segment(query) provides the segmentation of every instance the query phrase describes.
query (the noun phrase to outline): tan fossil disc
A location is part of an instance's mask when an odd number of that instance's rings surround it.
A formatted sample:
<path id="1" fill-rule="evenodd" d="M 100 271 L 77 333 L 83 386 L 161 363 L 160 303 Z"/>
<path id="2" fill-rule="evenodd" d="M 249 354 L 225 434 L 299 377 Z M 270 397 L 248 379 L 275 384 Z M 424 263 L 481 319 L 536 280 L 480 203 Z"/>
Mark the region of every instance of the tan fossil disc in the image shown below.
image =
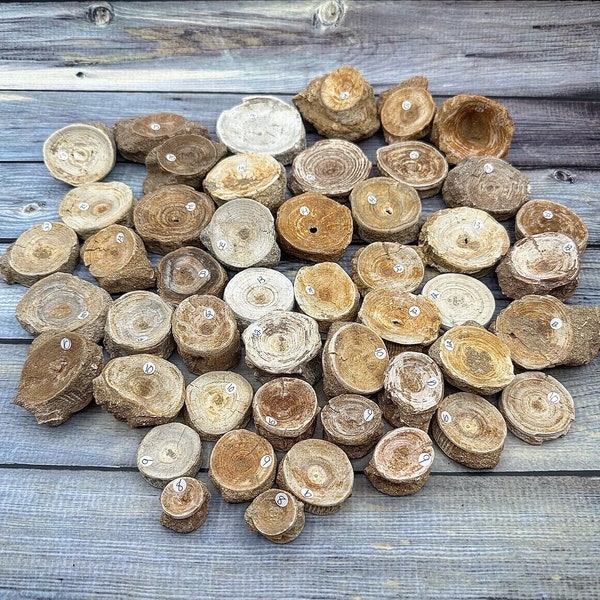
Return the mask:
<path id="1" fill-rule="evenodd" d="M 363 296 L 373 289 L 382 288 L 393 288 L 402 291 L 412 292 L 418 288 L 424 277 L 424 265 L 421 257 L 414 247 L 399 244 L 395 242 L 374 242 L 358 249 L 352 258 L 350 264 L 351 276 L 359 291 Z"/>
<path id="2" fill-rule="evenodd" d="M 368 242 L 387 241 L 405 244 L 413 242 L 417 239 L 421 223 L 421 212 L 422 208 L 420 199 L 414 188 L 388 177 L 376 177 L 368 179 L 357 184 L 350 194 L 350 204 L 355 224 L 361 239 Z"/>
<path id="3" fill-rule="evenodd" d="M 490 322 L 495 310 L 495 301 L 494 296 L 490 289 L 479 280 L 467 275 L 454 273 L 439 274 L 428 281 L 424 285 L 421 293 L 435 302 L 440 312 L 442 319 L 442 328 L 448 329 L 457 325 L 461 325 L 469 321 L 473 321 L 485 327 Z"/>
<path id="4" fill-rule="evenodd" d="M 43 155 L 46 166 L 53 177 L 74 186 L 101 180 L 113 169 L 116 161 L 116 147 L 112 132 L 102 123 L 73 123 L 53 132 L 43 144 Z"/>
<path id="5" fill-rule="evenodd" d="M 352 493 L 354 478 L 353 468 L 346 454 L 335 445 L 324 440 L 314 439 L 308 439 L 299 442 L 290 449 L 282 460 L 278 471 L 277 484 L 282 488 L 290 492 L 298 499 L 304 503 L 306 511 L 315 514 L 325 515 L 338 511 L 344 502 Z"/>
<path id="6" fill-rule="evenodd" d="M 515 218 L 515 232 L 517 239 L 542 233 L 551 232 L 563 233 L 573 239 L 577 245 L 580 254 L 586 249 L 589 235 L 588 228 L 580 217 L 569 208 L 559 203 L 548 200 L 537 199 L 531 200 L 521 207 Z"/>
<path id="7" fill-rule="evenodd" d="M 429 355 L 438 363 L 448 383 L 464 391 L 485 395 L 491 395 L 500 391 L 514 379 L 514 372 L 510 350 L 500 338 L 479 326 L 465 325 L 452 327 L 429 349 Z"/>
<path id="8" fill-rule="evenodd" d="M 477 277 L 487 274 L 508 250 L 510 245 L 508 233 L 494 218 L 484 211 L 467 207 L 441 209 L 427 217 L 419 235 L 419 245 L 423 252 L 427 263 L 441 272 L 453 272 L 467 274 Z"/>
<path id="9" fill-rule="evenodd" d="M 460 392 L 446 397 L 440 404 L 437 412 L 432 421 L 432 433 L 435 440 L 442 451 L 452 459 L 468 467 L 475 469 L 491 469 L 498 465 L 507 433 L 507 426 L 500 412 L 489 402 L 480 396 L 472 393 Z"/>
<path id="10" fill-rule="evenodd" d="M 288 186 L 292 193 L 297 195 L 306 192 L 312 192 L 319 193 L 341 202 L 345 201 L 350 193 L 357 183 L 366 179 L 371 172 L 372 164 L 365 154 L 357 145 L 342 139 L 320 140 L 296 156 L 293 162 Z"/>
<path id="11" fill-rule="evenodd" d="M 409 427 L 403 427 L 393 430 L 384 435 L 376 445 L 372 458 L 365 470 L 365 474 L 376 489 L 383 493 L 394 496 L 403 496 L 415 493 L 421 489 L 429 477 L 435 454 L 432 442 L 427 433 L 420 429 Z"/>
<path id="12" fill-rule="evenodd" d="M 552 295 L 563 301 L 571 297 L 575 292 L 579 283 L 580 261 L 576 243 L 569 237 L 561 233 L 549 232 L 526 237 L 519 240 L 511 247 L 496 269 L 499 284 L 503 294 L 515 300 L 529 294 Z"/>
<path id="13" fill-rule="evenodd" d="M 443 190 L 443 199 L 448 207 L 467 206 L 484 210 L 500 221 L 513 217 L 521 207 L 531 199 L 529 179 L 525 174 L 503 160 L 493 156 L 466 156 L 449 173 L 444 183 Z"/>
<path id="14" fill-rule="evenodd" d="M 179 533 L 189 533 L 199 528 L 205 521 L 208 515 L 208 505 L 211 495 L 206 484 L 190 477 L 183 477 L 173 480 L 164 488 L 160 499 L 163 512 L 160 518 L 160 524 Z"/>
<path id="15" fill-rule="evenodd" d="M 423 142 L 413 141 L 405 141 L 378 148 L 376 155 L 377 166 L 380 173 L 385 176 L 392 178 L 415 189 L 421 198 L 428 198 L 436 195 L 440 190 L 448 174 L 448 164 L 445 158 L 436 148 Z"/>
<path id="16" fill-rule="evenodd" d="M 94 182 L 84 184 L 68 192 L 61 201 L 58 210 L 59 215 L 63 222 L 76 231 L 82 239 L 86 239 L 93 234 L 110 225 L 115 224 L 132 227 L 132 213 L 135 199 L 132 188 L 122 182 Z"/>
<path id="17" fill-rule="evenodd" d="M 575 416 L 575 407 L 571 395 L 563 385 L 553 377 L 541 372 L 525 372 L 516 376 L 512 383 L 504 389 L 499 400 L 498 408 L 503 415 L 511 432 L 522 440 L 535 445 L 566 435 Z"/>
<path id="18" fill-rule="evenodd" d="M 496 101 L 483 96 L 466 94 L 460 94 L 446 100 L 438 109 L 434 118 L 431 133 L 431 140 L 446 156 L 448 163 L 455 164 L 468 155 L 484 156 L 495 156 L 499 158 L 505 158 L 508 154 L 515 126 L 513 121 L 507 109 Z"/>

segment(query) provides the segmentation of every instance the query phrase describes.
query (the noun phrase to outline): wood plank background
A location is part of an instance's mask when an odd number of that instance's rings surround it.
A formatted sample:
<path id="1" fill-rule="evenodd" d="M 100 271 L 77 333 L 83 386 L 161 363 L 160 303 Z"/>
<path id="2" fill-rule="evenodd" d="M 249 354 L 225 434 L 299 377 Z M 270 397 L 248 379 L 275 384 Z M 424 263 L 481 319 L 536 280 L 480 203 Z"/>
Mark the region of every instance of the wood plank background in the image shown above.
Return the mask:
<path id="1" fill-rule="evenodd" d="M 408 498 L 390 498 L 376 492 L 361 473 L 366 460 L 355 461 L 355 493 L 339 513 L 326 517 L 308 516 L 305 531 L 294 543 L 280 548 L 247 530 L 242 515 L 246 505 L 227 505 L 213 488 L 208 522 L 196 533 L 182 537 L 159 526 L 158 491 L 145 483 L 135 469 L 135 454 L 146 429 L 131 429 L 94 405 L 57 428 L 38 427 L 30 414 L 11 403 L 31 338 L 14 320 L 14 309 L 26 288 L 0 282 L 0 298 L 0 598 L 255 598 L 360 599 L 401 598 L 599 598 L 600 586 L 597 564 L 600 537 L 598 445 L 600 426 L 600 359 L 582 367 L 551 370 L 575 397 L 576 419 L 568 436 L 535 448 L 510 435 L 496 470 L 477 474 L 437 452 L 431 479 L 420 493 Z M 232 2 L 0 2 L 0 253 L 30 225 L 57 218 L 58 204 L 70 187 L 51 178 L 41 161 L 41 144 L 52 131 L 76 120 L 99 120 L 111 125 L 117 119 L 148 112 L 171 110 L 201 122 L 213 133 L 218 114 L 252 93 L 274 93 L 287 101 L 313 78 L 346 63 L 361 69 L 377 93 L 418 72 L 427 75 L 437 104 L 455 93 L 489 94 L 509 108 L 517 128 L 508 160 L 529 175 L 533 195 L 567 203 L 584 218 L 590 231 L 590 245 L 583 257 L 581 283 L 570 303 L 600 305 L 600 72 L 599 65 L 600 3 L 589 2 L 448 1 L 393 2 L 340 0 L 286 2 L 262 1 Z M 127 182 L 139 197 L 145 167 L 120 161 L 107 179 Z M 379 134 L 360 144 L 372 161 L 384 138 Z M 279 268 L 291 279 L 303 262 L 285 256 Z M 507 305 L 492 275 L 484 279 L 496 296 L 498 310 Z M 444 206 L 440 196 L 423 201 L 424 216 Z M 211 444 L 207 444 L 200 478 L 207 482 L 206 466 Z M 352 245 L 341 262 L 346 268 L 358 245 Z M 242 363 L 237 370 L 259 386 Z M 80 265 L 75 273 L 89 280 L 89 272 Z M 194 378 L 174 356 L 188 382 Z M 309 144 L 319 138 L 309 127 Z M 514 240 L 514 224 L 504 223 Z"/>

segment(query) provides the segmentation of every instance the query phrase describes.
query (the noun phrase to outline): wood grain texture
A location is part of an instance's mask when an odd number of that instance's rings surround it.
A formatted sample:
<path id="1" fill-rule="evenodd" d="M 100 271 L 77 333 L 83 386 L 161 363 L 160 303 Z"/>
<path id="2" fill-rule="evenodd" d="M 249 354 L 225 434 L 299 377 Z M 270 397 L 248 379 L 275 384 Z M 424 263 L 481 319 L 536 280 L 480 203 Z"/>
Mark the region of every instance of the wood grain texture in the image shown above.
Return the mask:
<path id="1" fill-rule="evenodd" d="M 7 127 L 3 131 L 4 143 L 0 149 L 0 161 L 12 162 L 41 160 L 43 142 L 52 132 L 73 122 L 95 120 L 111 125 L 117 120 L 142 114 L 171 111 L 201 123 L 214 135 L 217 118 L 221 112 L 240 103 L 246 94 L 141 93 L 61 91 L 0 93 L 0 104 Z M 598 129 L 588 125 L 592 122 L 600 120 L 600 103 L 597 99 L 583 100 L 524 98 L 506 97 L 505 90 L 497 99 L 505 105 L 514 119 L 516 128 L 508 161 L 516 166 L 596 167 L 598 163 L 596 148 L 600 140 Z M 376 149 L 385 144 L 381 130 L 376 135 L 358 144 L 374 163 Z M 308 123 L 308 146 L 320 138 Z M 438 107 L 446 99 L 446 95 L 439 95 L 434 97 Z M 291 94 L 279 94 L 280 98 L 290 104 Z M 474 93 L 466 82 L 460 91 Z M 291 92 L 299 92 L 307 84 L 307 80 Z M 437 69 L 434 67 L 423 72 L 430 75 Z M 157 80 L 163 76 L 157 71 Z"/>
<path id="2" fill-rule="evenodd" d="M 432 476 L 420 493 L 402 499 L 376 494 L 364 476 L 356 477 L 355 492 L 339 513 L 326 517 L 307 515 L 305 530 L 295 542 L 282 549 L 247 529 L 242 517 L 247 504 L 227 505 L 209 484 L 211 495 L 208 518 L 201 529 L 184 537 L 160 527 L 159 492 L 133 473 L 6 469 L 0 471 L 4 507 L 0 517 L 0 596 L 17 598 L 25 580 L 31 597 L 79 600 L 102 596 L 133 599 L 155 597 L 157 589 L 164 599 L 186 597 L 190 591 L 208 598 L 294 598 L 322 600 L 402 598 L 502 598 L 506 600 L 528 598 L 598 598 L 600 581 L 596 567 L 597 541 L 600 531 L 597 508 L 600 497 L 600 478 L 563 477 L 458 477 Z"/>
<path id="3" fill-rule="evenodd" d="M 3 89 L 154 90 L 237 92 L 274 93 L 299 91 L 310 79 L 344 64 L 353 64 L 366 74 L 378 92 L 420 72 L 428 75 L 432 94 L 455 94 L 468 90 L 474 94 L 524 96 L 593 95 L 599 90 L 597 71 L 598 8 L 591 2 L 463 2 L 440 5 L 433 1 L 389 2 L 342 0 L 288 2 L 243 2 L 115 2 L 105 18 L 88 3 L 15 3 L 1 7 L 0 26 L 5 32 L 0 46 Z"/>

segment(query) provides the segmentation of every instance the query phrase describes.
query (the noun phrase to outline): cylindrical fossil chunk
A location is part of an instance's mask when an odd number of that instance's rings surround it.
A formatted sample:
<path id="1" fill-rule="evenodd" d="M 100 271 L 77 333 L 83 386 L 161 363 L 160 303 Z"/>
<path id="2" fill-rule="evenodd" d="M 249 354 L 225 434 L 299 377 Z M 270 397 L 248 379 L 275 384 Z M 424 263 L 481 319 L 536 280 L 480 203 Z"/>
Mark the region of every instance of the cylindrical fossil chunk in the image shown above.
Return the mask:
<path id="1" fill-rule="evenodd" d="M 320 415 L 323 428 L 323 439 L 338 446 L 352 459 L 363 457 L 372 450 L 383 434 L 382 414 L 378 405 L 374 402 L 363 396 L 355 394 L 343 394 L 330 399 L 327 405 L 322 410 Z"/>
<path id="2" fill-rule="evenodd" d="M 504 389 L 514 378 L 514 372 L 510 350 L 499 337 L 479 326 L 471 325 L 462 325 L 451 328 L 433 344 L 429 350 L 429 355 L 440 367 L 448 383 L 461 390 L 486 395 L 492 395 Z"/>
<path id="3" fill-rule="evenodd" d="M 225 288 L 223 295 L 225 301 L 235 314 L 239 326 L 242 330 L 261 317 L 274 310 L 282 310 L 291 311 L 294 306 L 294 290 L 291 281 L 282 273 L 273 269 L 261 268 L 250 268 L 237 273 L 229 282 Z"/>
<path id="4" fill-rule="evenodd" d="M 132 230 L 121 225 L 111 225 L 89 237 L 81 248 L 82 260 L 101 287 L 110 293 L 126 292 L 154 287 L 155 281 L 155 273 L 149 259 L 142 239 Z"/>
<path id="5" fill-rule="evenodd" d="M 404 245 L 393 242 L 374 242 L 357 250 L 350 262 L 351 276 L 361 295 L 365 296 L 369 291 L 379 288 L 393 288 L 402 291 L 412 292 L 418 288 L 424 277 L 424 265 L 421 257 L 414 247 Z"/>
<path id="6" fill-rule="evenodd" d="M 103 357 L 102 348 L 78 333 L 70 332 L 45 332 L 33 341 L 21 373 L 18 390 L 12 402 L 26 409 L 34 415 L 38 423 L 53 426 L 59 425 L 84 408 L 93 400 L 92 389 L 92 381 L 101 372 L 103 365 Z"/>
<path id="7" fill-rule="evenodd" d="M 439 368 L 431 358 L 423 353 L 408 351 L 394 356 L 390 361 L 384 375 L 384 384 L 383 389 L 379 394 L 379 404 L 386 420 L 395 427 L 414 427 L 427 431 L 432 417 L 444 394 L 444 378 Z"/>
<path id="8" fill-rule="evenodd" d="M 305 522 L 304 509 L 304 504 L 296 499 L 293 495 L 277 488 L 273 488 L 264 492 L 255 498 L 245 511 L 244 518 L 250 529 L 259 533 L 272 542 L 281 544 L 290 542 L 297 538 L 304 527 Z"/>
<path id="9" fill-rule="evenodd" d="M 352 493 L 354 478 L 353 468 L 347 455 L 337 446 L 324 440 L 314 439 L 308 439 L 297 443 L 290 449 L 281 462 L 277 476 L 277 482 L 278 486 L 288 491 L 304 503 L 306 511 L 313 514 L 325 515 L 333 513 L 339 510 L 344 502 Z"/>
<path id="10" fill-rule="evenodd" d="M 225 501 L 234 503 L 250 501 L 271 487 L 275 481 L 276 471 L 276 456 L 272 446 L 266 439 L 254 433 L 244 429 L 238 429 L 226 433 L 217 441 L 210 456 L 209 477 Z"/>
<path id="11" fill-rule="evenodd" d="M 301 267 L 297 272 L 294 283 L 294 295 L 300 311 L 314 318 L 318 323 L 320 332 L 327 332 L 332 323 L 338 321 L 353 321 L 358 313 L 360 295 L 356 286 L 350 277 L 339 264 L 331 262 L 323 262 L 315 265 Z"/>
<path id="12" fill-rule="evenodd" d="M 113 131 L 117 147 L 123 157 L 134 162 L 144 163 L 148 153 L 168 139 L 177 135 L 192 134 L 203 136 L 209 138 L 209 131 L 200 124 L 188 120 L 179 114 L 163 112 L 141 115 L 131 118 L 117 120 L 113 127 Z"/>
<path id="13" fill-rule="evenodd" d="M 286 178 L 286 172 L 284 166 L 268 154 L 262 154 L 255 152 L 247 152 L 225 158 L 216 164 L 206 176 L 203 182 L 203 189 L 219 206 L 231 200 L 242 198 L 246 198 L 254 200 L 274 211 L 282 204 L 285 198 Z"/>
<path id="14" fill-rule="evenodd" d="M 185 409 L 184 414 L 185 422 L 197 431 L 202 439 L 212 441 L 216 440 L 229 431 L 245 427 L 250 417 L 254 392 L 249 382 L 239 374 L 229 371 L 212 371 L 200 376 L 191 382 L 186 389 Z"/>
<path id="15" fill-rule="evenodd" d="M 377 166 L 380 174 L 410 186 L 416 190 L 420 198 L 428 198 L 438 194 L 448 174 L 448 164 L 445 158 L 436 148 L 423 142 L 413 141 L 404 141 L 381 147 L 376 152 Z"/>
<path id="16" fill-rule="evenodd" d="M 480 396 L 472 393 L 460 392 L 446 397 L 440 404 L 437 412 L 432 421 L 432 435 L 440 449 L 453 460 L 473 469 L 491 469 L 497 466 L 504 444 L 507 433 L 506 423 L 500 412 L 489 402 Z"/>
<path id="17" fill-rule="evenodd" d="M 47 276 L 57 272 L 72 273 L 78 261 L 79 255 L 79 244 L 76 232 L 68 226 L 59 222 L 45 222 L 33 226 L 22 233 L 15 242 L 11 244 L 0 258 L 0 273 L 8 284 L 20 283 L 26 286 L 30 286 Z"/>
<path id="18" fill-rule="evenodd" d="M 43 146 L 43 153 L 44 163 L 53 177 L 74 186 L 101 180 L 113 169 L 116 159 L 116 146 L 112 133 L 104 123 L 73 123 L 54 132 L 48 137 Z"/>
<path id="19" fill-rule="evenodd" d="M 165 488 L 170 481 L 182 477 L 195 477 L 200 468 L 202 455 L 202 443 L 196 431 L 184 424 L 176 422 L 172 422 L 154 427 L 147 433 L 140 443 L 137 454 L 137 466 L 142 477 L 153 486 L 159 488 Z"/>
<path id="20" fill-rule="evenodd" d="M 499 103 L 487 97 L 477 95 L 461 94 L 446 100 L 438 109 L 434 118 L 431 133 L 431 140 L 446 156 L 447 161 L 451 164 L 456 164 L 463 158 L 470 155 L 483 156 L 493 156 L 504 159 L 508 154 L 515 126 L 507 109 Z"/>
<path id="21" fill-rule="evenodd" d="M 258 95 L 245 97 L 242 103 L 222 112 L 219 117 L 216 124 L 216 133 L 219 138 L 228 148 L 233 153 L 258 152 L 271 155 L 284 165 L 290 164 L 295 156 L 306 147 L 306 134 L 300 113 L 295 108 L 275 96 Z"/>
<path id="22" fill-rule="evenodd" d="M 500 221 L 513 217 L 521 207 L 531 199 L 529 179 L 526 175 L 502 159 L 491 156 L 467 156 L 461 160 L 448 175 L 443 185 L 443 199 L 447 206 L 452 207 L 465 206 L 484 210 Z"/>
<path id="23" fill-rule="evenodd" d="M 304 90 L 291 99 L 306 121 L 310 122 L 320 134 L 326 137 L 343 139 L 354 142 L 372 136 L 380 127 L 373 89 L 355 67 L 345 65 L 330 73 L 312 80 Z"/>
<path id="24" fill-rule="evenodd" d="M 179 354 L 188 370 L 193 373 L 199 375 L 216 370 L 227 370 L 235 367 L 241 358 L 240 337 L 234 314 L 225 302 L 214 296 L 208 295 L 194 295 L 185 299 L 178 305 L 173 314 L 172 325 L 172 331 Z"/>
<path id="25" fill-rule="evenodd" d="M 114 358 L 108 362 L 101 375 L 93 380 L 93 390 L 96 403 L 115 416 L 118 420 L 125 421 L 132 427 L 151 426 L 160 425 L 174 420 L 185 402 L 185 381 L 181 372 L 173 363 L 154 355 L 144 354 Z"/>
<path id="26" fill-rule="evenodd" d="M 184 185 L 166 185 L 143 196 L 136 205 L 133 214 L 135 229 L 144 241 L 149 250 L 164 255 L 183 246 L 200 246 L 200 234 L 210 221 L 215 211 L 214 203 L 207 195 L 196 191 L 191 187 Z"/>
<path id="27" fill-rule="evenodd" d="M 170 252 L 161 258 L 156 267 L 157 290 L 160 297 L 174 308 L 184 299 L 193 295 L 212 295 L 221 297 L 228 278 L 225 269 L 210 254 L 199 248 L 192 246 L 185 246 Z"/>
<path id="28" fill-rule="evenodd" d="M 329 334 L 323 348 L 322 360 L 323 368 L 323 386 L 326 396 L 331 397 L 346 393 L 364 395 L 371 395 L 377 393 L 383 385 L 383 378 L 389 359 L 385 344 L 381 337 L 373 329 L 358 323 L 335 323 L 330 329 Z"/>
<path id="29" fill-rule="evenodd" d="M 438 275 L 427 281 L 424 286 L 421 293 L 435 302 L 440 312 L 442 320 L 442 328 L 448 329 L 457 325 L 461 325 L 469 321 L 473 321 L 485 327 L 490 322 L 495 310 L 495 300 L 492 292 L 484 283 L 468 275 L 452 273 Z"/>
<path id="30" fill-rule="evenodd" d="M 63 222 L 76 231 L 81 238 L 85 239 L 110 225 L 116 224 L 128 227 L 132 226 L 132 214 L 135 198 L 131 187 L 121 182 L 95 182 L 85 184 L 71 190 L 63 197 L 58 208 L 58 213 Z"/>
<path id="31" fill-rule="evenodd" d="M 425 484 L 429 477 L 434 459 L 434 451 L 432 442 L 426 432 L 418 428 L 402 427 L 391 431 L 380 439 L 376 446 L 371 459 L 364 472 L 366 476 L 375 488 L 382 493 L 393 496 L 404 496 L 418 492 Z"/>
<path id="32" fill-rule="evenodd" d="M 24 329 L 35 336 L 45 331 L 54 330 L 65 332 L 77 332 L 94 342 L 100 341 L 103 337 L 107 313 L 113 299 L 105 290 L 74 275 L 63 273 L 55 273 L 44 278 L 32 285 L 17 304 L 15 316 Z"/>
<path id="33" fill-rule="evenodd" d="M 160 524 L 179 533 L 189 533 L 199 528 L 205 521 L 208 515 L 208 505 L 211 495 L 206 485 L 196 479 L 189 477 L 181 477 L 174 480 L 164 488 L 160 499 L 163 512 L 160 518 Z"/>
<path id="34" fill-rule="evenodd" d="M 579 283 L 580 261 L 576 243 L 568 236 L 562 233 L 548 232 L 526 237 L 519 240 L 511 247 L 496 269 L 499 284 L 503 294 L 513 299 L 517 299 L 529 294 L 552 295 L 564 301 L 571 297 L 575 292 Z"/>
<path id="35" fill-rule="evenodd" d="M 171 354 L 175 346 L 171 331 L 172 308 L 167 304 L 155 293 L 140 290 L 127 293 L 116 299 L 109 309 L 105 326 L 104 345 L 111 358 L 135 354 L 155 354 L 166 360 Z"/>
<path id="36" fill-rule="evenodd" d="M 467 274 L 477 277 L 487 274 L 508 250 L 510 245 L 508 233 L 494 218 L 483 210 L 466 207 L 439 210 L 426 218 L 419 236 L 419 245 L 424 254 L 426 262 L 441 272 L 453 272 Z"/>
<path id="37" fill-rule="evenodd" d="M 536 445 L 566 435 L 575 416 L 575 407 L 571 395 L 563 385 L 553 377 L 541 372 L 525 372 L 516 376 L 512 383 L 504 389 L 498 403 L 498 407 L 505 419 L 509 430 L 516 436 L 530 444 Z"/>
<path id="38" fill-rule="evenodd" d="M 321 376 L 320 361 L 321 339 L 316 321 L 311 317 L 298 313 L 287 311 L 273 311 L 257 320 L 244 331 L 242 336 L 246 352 L 245 358 L 247 365 L 255 370 L 255 375 L 260 379 L 268 379 L 277 376 L 291 375 L 298 376 L 313 384 Z"/>
<path id="39" fill-rule="evenodd" d="M 580 254 L 586 249 L 589 235 L 588 229 L 584 222 L 577 214 L 567 207 L 559 203 L 542 199 L 536 199 L 528 202 L 520 208 L 515 218 L 515 232 L 517 239 L 542 233 L 552 232 L 563 233 L 574 240 Z"/>
<path id="40" fill-rule="evenodd" d="M 384 340 L 395 344 L 408 345 L 428 346 L 437 339 L 441 325 L 441 318 L 438 308 L 432 300 L 423 296 L 391 289 L 379 288 L 368 293 L 364 298 L 358 317 L 358 321 L 374 330 Z"/>
<path id="41" fill-rule="evenodd" d="M 277 265 L 280 259 L 280 250 L 276 242 L 274 219 L 268 208 L 253 200 L 245 198 L 240 198 L 226 202 L 216 210 L 210 222 L 202 232 L 200 236 L 201 241 L 220 263 L 233 270 L 240 270 L 251 267 L 273 267 Z"/>
<path id="42" fill-rule="evenodd" d="M 345 201 L 353 188 L 357 183 L 366 179 L 371 172 L 372 164 L 365 154 L 357 145 L 342 139 L 328 139 L 318 141 L 314 145 L 297 155 L 293 162 L 288 187 L 293 194 L 301 194 L 305 192 L 312 192 L 319 193 L 341 202 Z"/>
<path id="43" fill-rule="evenodd" d="M 203 135 L 189 134 L 182 134 L 172 137 L 150 150 L 145 159 L 148 174 L 143 183 L 143 193 L 147 194 L 163 186 L 178 184 L 199 188 L 204 177 L 219 160 L 224 157 L 227 151 L 226 146 Z"/>
<path id="44" fill-rule="evenodd" d="M 423 76 L 415 76 L 391 88 L 380 93 L 377 104 L 385 141 L 389 144 L 402 141 L 419 139 L 425 137 L 430 131 L 436 108 L 433 98 L 428 91 L 428 79 Z"/>
<path id="45" fill-rule="evenodd" d="M 353 230 L 352 214 L 348 208 L 333 200 L 320 194 L 308 192 L 286 200 L 277 212 L 276 227 L 283 250 L 292 255 L 303 259 L 315 262 L 330 261 L 335 262 L 339 261 L 352 240 Z"/>
<path id="46" fill-rule="evenodd" d="M 422 208 L 420 198 L 414 188 L 387 177 L 378 177 L 368 179 L 356 185 L 350 195 L 350 203 L 353 217 L 359 236 L 366 242 L 386 241 L 407 244 L 413 242 L 417 239 L 421 225 L 421 212 Z"/>
<path id="47" fill-rule="evenodd" d="M 319 409 L 316 393 L 311 385 L 301 379 L 290 377 L 280 377 L 267 382 L 257 390 L 253 400 L 253 419 L 257 432 L 269 441 L 276 450 L 286 451 L 299 441 L 312 437 Z"/>

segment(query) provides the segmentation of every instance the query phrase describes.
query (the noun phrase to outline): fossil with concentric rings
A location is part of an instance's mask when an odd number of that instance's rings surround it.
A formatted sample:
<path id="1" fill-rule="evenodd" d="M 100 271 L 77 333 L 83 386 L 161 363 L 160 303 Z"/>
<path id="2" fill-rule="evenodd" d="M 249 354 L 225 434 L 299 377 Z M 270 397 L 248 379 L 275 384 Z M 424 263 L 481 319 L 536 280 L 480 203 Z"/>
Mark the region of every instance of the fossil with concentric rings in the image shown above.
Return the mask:
<path id="1" fill-rule="evenodd" d="M 208 505 L 211 495 L 206 484 L 192 477 L 185 477 L 175 479 L 163 489 L 160 500 L 162 509 L 160 524 L 178 533 L 189 533 L 199 528 L 205 521 L 208 515 Z"/>

